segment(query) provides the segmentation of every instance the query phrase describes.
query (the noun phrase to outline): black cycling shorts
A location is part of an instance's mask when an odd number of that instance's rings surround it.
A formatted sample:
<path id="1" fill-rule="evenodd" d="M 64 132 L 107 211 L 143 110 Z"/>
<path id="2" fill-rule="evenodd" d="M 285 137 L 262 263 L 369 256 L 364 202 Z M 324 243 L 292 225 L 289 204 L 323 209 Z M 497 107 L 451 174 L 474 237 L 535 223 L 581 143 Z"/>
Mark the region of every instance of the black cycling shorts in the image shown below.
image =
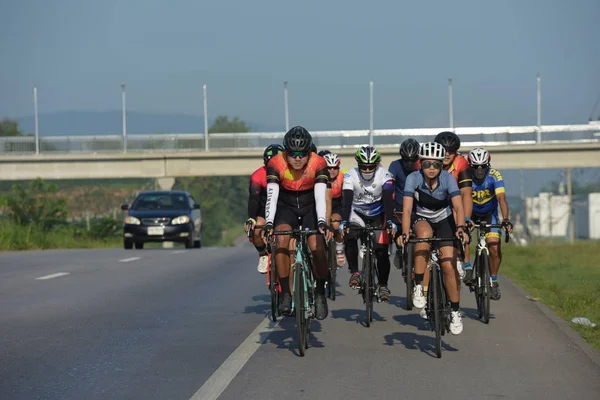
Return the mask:
<path id="1" fill-rule="evenodd" d="M 303 228 L 307 228 L 311 230 L 316 229 L 318 225 L 315 204 L 309 205 L 298 209 L 289 206 L 282 202 L 278 202 L 274 223 L 275 227 L 285 224 L 290 225 L 292 229 L 298 228 L 300 223 L 302 224 Z"/>
<path id="2" fill-rule="evenodd" d="M 441 238 L 444 237 L 455 237 L 456 231 L 456 226 L 453 215 L 441 221 L 434 223 L 430 222 L 427 218 L 423 217 L 417 216 L 412 225 L 413 231 L 417 222 L 421 221 L 425 221 L 429 223 L 432 228 L 435 237 Z M 455 247 L 455 241 L 439 241 L 439 247 L 444 247 L 446 246 Z"/>

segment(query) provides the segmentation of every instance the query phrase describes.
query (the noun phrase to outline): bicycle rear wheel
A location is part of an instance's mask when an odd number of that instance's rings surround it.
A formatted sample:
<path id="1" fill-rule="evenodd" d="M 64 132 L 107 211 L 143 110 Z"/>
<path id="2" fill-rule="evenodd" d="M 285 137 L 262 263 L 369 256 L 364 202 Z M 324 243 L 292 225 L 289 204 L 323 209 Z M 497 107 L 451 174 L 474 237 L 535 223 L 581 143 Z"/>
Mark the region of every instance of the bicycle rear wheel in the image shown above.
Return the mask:
<path id="1" fill-rule="evenodd" d="M 302 269 L 303 265 L 299 263 L 295 263 L 293 267 L 294 269 L 294 297 L 297 331 L 297 346 L 300 356 L 304 356 L 308 344 L 307 342 L 308 322 L 307 313 L 308 309 L 307 304 L 307 297 L 305 277 Z"/>
<path id="2" fill-rule="evenodd" d="M 490 317 L 490 276 L 489 261 L 489 257 L 486 253 L 482 253 L 480 263 L 480 275 L 481 283 L 480 281 L 481 299 L 481 311 L 483 322 L 488 325 Z"/>
<path id="3" fill-rule="evenodd" d="M 405 273 L 406 291 L 406 310 L 412 310 L 413 306 L 412 295 L 414 284 L 414 272 L 413 268 L 414 258 L 414 244 L 410 243 L 406 244 L 406 248 L 404 264 Z"/>

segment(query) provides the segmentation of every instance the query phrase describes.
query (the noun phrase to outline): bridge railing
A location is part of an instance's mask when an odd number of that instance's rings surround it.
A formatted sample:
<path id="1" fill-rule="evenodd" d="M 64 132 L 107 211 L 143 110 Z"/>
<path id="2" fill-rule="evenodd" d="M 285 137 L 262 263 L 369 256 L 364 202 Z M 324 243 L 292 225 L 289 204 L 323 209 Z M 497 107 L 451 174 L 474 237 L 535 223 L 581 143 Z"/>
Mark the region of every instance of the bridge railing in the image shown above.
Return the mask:
<path id="1" fill-rule="evenodd" d="M 536 126 L 478 127 L 459 127 L 455 129 L 465 147 L 480 146 L 529 145 L 540 143 L 550 144 L 591 143 L 600 142 L 600 124 L 586 124 L 584 125 L 547 125 L 540 128 Z M 124 141 L 121 135 L 107 135 L 103 136 L 59 136 L 39 137 L 39 153 L 115 153 L 124 152 Z M 205 135 L 197 133 L 181 133 L 177 134 L 131 134 L 127 135 L 126 152 L 156 152 L 205 151 Z M 209 150 L 226 151 L 259 150 L 272 143 L 280 143 L 285 132 L 251 133 L 219 133 L 209 134 Z M 352 148 L 369 142 L 370 130 L 342 130 L 340 131 L 316 131 L 312 133 L 316 147 L 333 149 Z M 437 133 L 450 128 L 422 128 L 420 129 L 402 129 L 374 130 L 372 136 L 374 145 L 381 148 L 398 146 L 404 139 L 411 137 L 421 142 L 432 141 Z M 25 137 L 0 137 L 0 154 L 36 154 L 35 138 L 31 136 Z"/>

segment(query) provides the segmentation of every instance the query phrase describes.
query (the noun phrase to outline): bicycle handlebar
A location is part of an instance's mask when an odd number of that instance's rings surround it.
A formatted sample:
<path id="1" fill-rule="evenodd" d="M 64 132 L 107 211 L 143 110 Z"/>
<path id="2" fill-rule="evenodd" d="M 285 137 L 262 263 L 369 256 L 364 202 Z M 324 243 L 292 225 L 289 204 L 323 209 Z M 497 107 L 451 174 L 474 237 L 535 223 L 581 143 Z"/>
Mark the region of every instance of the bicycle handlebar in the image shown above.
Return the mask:
<path id="1" fill-rule="evenodd" d="M 505 232 L 505 243 L 509 243 L 508 242 L 510 238 L 510 233 L 505 228 L 503 224 L 489 224 L 484 222 L 480 222 L 478 223 L 473 223 L 473 226 L 482 230 L 493 228 L 499 228 L 504 230 Z"/>
<path id="2" fill-rule="evenodd" d="M 456 241 L 460 240 L 458 238 L 454 236 L 455 237 L 445 237 L 437 238 L 439 237 L 425 238 L 416 238 L 410 239 L 406 242 L 408 243 L 418 243 L 431 242 L 452 241 Z"/>

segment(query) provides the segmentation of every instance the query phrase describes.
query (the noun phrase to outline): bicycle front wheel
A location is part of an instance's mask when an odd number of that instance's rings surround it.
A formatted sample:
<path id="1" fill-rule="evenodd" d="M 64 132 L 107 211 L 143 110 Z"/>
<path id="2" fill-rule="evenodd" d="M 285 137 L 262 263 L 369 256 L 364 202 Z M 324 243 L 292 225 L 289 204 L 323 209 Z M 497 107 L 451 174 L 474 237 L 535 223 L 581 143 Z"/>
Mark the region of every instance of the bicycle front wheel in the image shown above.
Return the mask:
<path id="1" fill-rule="evenodd" d="M 366 314 L 365 323 L 367 327 L 370 327 L 372 321 L 373 303 L 373 294 L 371 289 L 372 283 L 372 257 L 368 248 L 364 255 L 363 264 L 363 299 L 365 303 L 366 310 Z"/>
<path id="2" fill-rule="evenodd" d="M 489 323 L 490 315 L 490 276 L 489 257 L 486 253 L 482 253 L 479 267 L 480 269 L 480 278 L 481 302 L 482 318 L 484 323 L 487 324 Z"/>
<path id="3" fill-rule="evenodd" d="M 414 285 L 414 273 L 413 269 L 414 257 L 414 244 L 408 243 L 406 248 L 404 264 L 406 281 L 406 310 L 412 310 L 413 306 L 412 298 L 412 294 Z"/>
<path id="4" fill-rule="evenodd" d="M 430 275 L 431 285 L 429 289 L 433 293 L 432 304 L 432 312 L 429 316 L 434 320 L 432 321 L 435 333 L 435 342 L 436 354 L 438 358 L 441 358 L 442 352 L 441 344 L 442 328 L 444 322 L 443 307 L 441 307 L 442 297 L 441 288 L 440 273 L 439 266 L 433 264 Z"/>
<path id="5" fill-rule="evenodd" d="M 276 322 L 279 316 L 279 309 L 280 289 L 279 282 L 273 256 L 269 254 L 268 278 L 269 286 L 271 297 L 271 318 L 273 322 Z"/>
<path id="6" fill-rule="evenodd" d="M 336 297 L 336 288 L 337 266 L 335 243 L 332 239 L 328 247 L 328 268 L 327 291 L 327 295 L 330 300 L 335 301 Z"/>
<path id="7" fill-rule="evenodd" d="M 294 271 L 294 298 L 297 329 L 297 346 L 300 356 L 304 356 L 308 340 L 307 334 L 308 330 L 308 320 L 307 315 L 308 311 L 306 286 L 305 277 L 302 269 L 303 267 L 301 263 L 296 263 L 293 265 Z"/>

